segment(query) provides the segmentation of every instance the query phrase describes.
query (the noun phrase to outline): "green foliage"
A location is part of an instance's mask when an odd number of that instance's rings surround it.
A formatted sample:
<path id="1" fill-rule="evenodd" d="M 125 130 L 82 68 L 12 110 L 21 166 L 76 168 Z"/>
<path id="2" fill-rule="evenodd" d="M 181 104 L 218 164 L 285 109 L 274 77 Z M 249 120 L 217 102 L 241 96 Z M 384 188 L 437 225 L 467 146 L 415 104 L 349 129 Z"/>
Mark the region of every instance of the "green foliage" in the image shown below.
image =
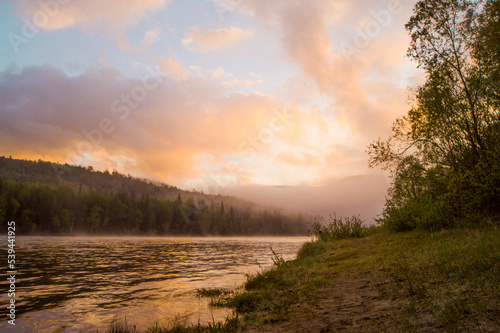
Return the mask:
<path id="1" fill-rule="evenodd" d="M 138 196 L 121 191 L 116 193 L 99 190 L 84 189 L 77 191 L 65 185 L 55 187 L 37 184 L 8 182 L 0 178 L 0 216 L 7 220 L 17 222 L 19 234 L 122 234 L 163 235 L 188 235 L 231 234 L 236 235 L 275 234 L 301 234 L 305 229 L 304 221 L 277 211 L 272 212 L 247 209 L 244 213 L 232 208 L 224 213 L 215 205 L 211 208 L 204 205 L 197 205 L 193 199 L 189 198 L 183 202 L 160 199 L 146 195 Z M 0 228 L 5 231 L 8 225 L 3 224 Z"/>
<path id="2" fill-rule="evenodd" d="M 390 200 L 386 203 L 386 207 L 380 220 L 383 225 L 395 231 L 409 231 L 415 229 L 429 230 L 430 231 L 453 227 L 457 224 L 456 218 L 453 212 L 450 208 L 451 205 L 442 198 L 438 198 L 427 195 L 423 195 L 419 197 L 408 201 L 402 206 L 393 205 Z"/>
<path id="3" fill-rule="evenodd" d="M 218 288 L 210 289 L 204 288 L 200 288 L 202 289 L 197 289 L 197 292 L 198 296 L 203 297 L 218 297 L 227 295 L 233 292 L 231 291 L 233 290 Z"/>
<path id="4" fill-rule="evenodd" d="M 322 254 L 330 252 L 337 248 L 336 243 L 326 241 L 319 239 L 315 241 L 306 243 L 302 246 L 297 255 L 297 259 L 301 259 L 307 260 L 311 259 L 318 262 L 319 258 Z"/>
<path id="5" fill-rule="evenodd" d="M 161 184 L 154 184 L 145 180 L 123 175 L 114 170 L 112 173 L 95 171 L 91 166 L 86 168 L 41 161 L 25 161 L 0 156 L 0 217 L 18 222 L 22 234 L 38 233 L 63 234 L 89 233 L 98 234 L 185 235 L 304 235 L 306 230 L 306 218 L 299 214 L 293 215 L 276 208 L 265 207 L 233 197 L 184 191 L 172 186 Z M 1 225 L 0 230 L 5 230 L 7 225 Z"/>
<path id="6" fill-rule="evenodd" d="M 422 0 L 417 2 L 413 15 L 406 26 L 412 37 L 408 53 L 427 74 L 427 81 L 414 91 L 414 103 L 407 115 L 396 120 L 393 127 L 393 134 L 387 141 L 379 140 L 369 145 L 370 166 L 380 165 L 391 172 L 393 181 L 384 213 L 379 222 L 393 230 L 402 231 L 417 229 L 433 230 L 461 225 L 467 221 L 473 223 L 500 215 L 500 146 L 500 134 L 499 43 L 500 26 L 497 21 L 500 14 L 500 0 Z"/>
<path id="7" fill-rule="evenodd" d="M 358 216 L 354 216 L 345 218 L 337 218 L 335 214 L 331 217 L 326 225 L 322 223 L 317 221 L 312 224 L 312 232 L 314 236 L 318 239 L 322 241 L 331 241 L 337 239 L 353 238 L 357 238 L 362 237 L 364 232 L 367 228 L 363 225 L 363 221 Z"/>
<path id="8" fill-rule="evenodd" d="M 280 267 L 284 265 L 286 262 L 283 257 L 282 255 L 276 253 L 271 247 L 270 249 L 273 255 L 272 262 L 273 260 L 273 265 L 276 267 Z"/>
<path id="9" fill-rule="evenodd" d="M 261 293 L 255 292 L 247 292 L 241 293 L 236 295 L 227 303 L 225 305 L 233 308 L 239 313 L 243 314 L 251 312 L 256 311 L 262 303 L 266 301 Z"/>
<path id="10" fill-rule="evenodd" d="M 162 327 L 156 324 L 143 331 L 145 333 L 220 333 L 239 332 L 243 330 L 243 328 L 237 315 L 235 316 L 228 316 L 224 322 L 215 322 L 215 320 L 211 323 L 204 325 L 199 324 L 195 325 L 190 325 L 181 319 L 175 318 L 170 324 L 165 327 Z M 121 322 L 115 319 L 114 319 L 110 326 L 103 332 L 108 333 L 140 333 L 141 331 L 134 325 L 129 324 L 126 322 Z"/>
<path id="11" fill-rule="evenodd" d="M 499 228 L 488 228 L 467 231 L 459 230 L 446 231 L 435 234 L 421 233 L 412 233 L 395 240 L 392 248 L 402 247 L 384 259 L 384 264 L 397 287 L 388 291 L 391 298 L 409 298 L 407 309 L 398 315 L 408 330 L 420 331 L 424 328 L 420 322 L 420 314 L 426 313 L 431 316 L 447 331 L 453 332 L 464 331 L 498 331 L 500 327 L 499 313 L 500 297 L 500 285 L 498 277 L 500 273 L 500 244 L 498 240 L 500 233 Z"/>
<path id="12" fill-rule="evenodd" d="M 385 303 L 395 305 L 380 312 L 389 328 L 380 331 L 404 331 L 495 332 L 500 329 L 500 241 L 500 228 L 493 226 L 468 230 L 456 229 L 434 232 L 416 231 L 405 233 L 390 233 L 379 227 L 370 231 L 372 235 L 359 239 L 346 239 L 333 242 L 319 239 L 303 245 L 296 260 L 251 277 L 246 282 L 244 291 L 235 294 L 225 303 L 243 315 L 243 321 L 253 328 L 257 327 L 264 331 L 273 331 L 276 326 L 261 326 L 289 320 L 293 323 L 311 318 L 321 321 L 327 318 L 323 314 L 325 307 L 335 303 L 348 304 L 347 308 L 340 308 L 344 314 L 359 314 L 358 307 L 367 302 L 376 306 Z M 344 292 L 350 292 L 353 283 L 378 292 L 377 296 L 363 297 L 356 301 Z M 370 331 L 374 326 L 356 326 L 359 331 Z M 344 297 L 350 301 L 342 303 Z M 391 323 L 398 326 L 391 329 Z M 366 325 L 374 325 L 370 320 Z"/>

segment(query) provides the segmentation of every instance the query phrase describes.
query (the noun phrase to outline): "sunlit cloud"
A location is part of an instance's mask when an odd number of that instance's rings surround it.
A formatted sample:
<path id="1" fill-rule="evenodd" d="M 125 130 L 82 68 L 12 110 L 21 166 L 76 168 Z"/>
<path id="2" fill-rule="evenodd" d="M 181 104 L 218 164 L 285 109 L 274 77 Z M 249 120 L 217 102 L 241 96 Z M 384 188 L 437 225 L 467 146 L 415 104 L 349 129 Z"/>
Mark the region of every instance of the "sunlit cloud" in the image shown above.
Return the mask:
<path id="1" fill-rule="evenodd" d="M 407 87 L 419 85 L 424 77 L 405 56 L 410 37 L 403 29 L 416 0 L 337 1 L 315 0 L 308 1 L 224 0 L 213 1 L 213 12 L 203 12 L 193 5 L 165 0 L 106 2 L 95 0 L 70 3 L 47 9 L 34 0 L 8 1 L 16 6 L 15 16 L 22 25 L 22 18 L 43 20 L 40 11 L 49 19 L 39 22 L 43 38 L 28 45 L 20 44 L 20 57 L 8 59 L 17 69 L 0 72 L 0 150 L 17 157 L 46 159 L 81 164 L 91 164 L 98 169 L 112 169 L 177 185 L 217 191 L 239 185 L 312 185 L 316 186 L 345 177 L 370 174 L 365 149 L 368 143 L 389 133 L 392 121 L 407 110 Z M 102 43 L 94 47 L 102 51 L 92 53 L 83 48 L 76 54 L 65 44 L 76 34 Z M 56 61 L 43 64 L 43 54 L 65 50 L 72 59 L 64 61 L 79 68 L 72 71 L 58 66 Z M 59 35 L 58 45 L 38 45 Z M 25 50 L 35 50 L 34 57 L 21 53 Z"/>
<path id="2" fill-rule="evenodd" d="M 160 67 L 162 72 L 170 76 L 173 80 L 178 82 L 186 80 L 189 74 L 189 71 L 183 67 L 180 63 L 170 58 L 164 58 L 157 61 L 159 67 Z"/>
<path id="3" fill-rule="evenodd" d="M 144 36 L 141 42 L 141 45 L 150 46 L 158 41 L 161 31 L 162 30 L 158 27 L 156 27 L 152 29 L 147 31 Z"/>
<path id="4" fill-rule="evenodd" d="M 262 178 L 263 174 L 274 173 L 275 163 L 287 162 L 283 151 L 290 151 L 311 168 L 317 170 L 323 170 L 322 158 L 332 143 L 345 137 L 342 129 L 331 117 L 327 118 L 316 110 L 284 109 L 283 103 L 267 95 L 234 93 L 226 96 L 223 82 L 199 78 L 187 78 L 181 83 L 158 67 L 161 77 L 129 78 L 112 69 L 87 73 L 71 79 L 52 67 L 29 68 L 21 73 L 4 73 L 1 78 L 1 100 L 4 106 L 0 114 L 2 139 L 2 150 L 18 151 L 59 151 L 58 160 L 75 162 L 79 164 L 96 164 L 109 169 L 121 167 L 112 161 L 126 159 L 134 171 L 162 181 L 181 182 L 198 177 L 211 168 L 212 163 L 199 163 L 199 156 L 210 153 L 222 167 L 236 161 L 239 170 L 232 173 L 236 183 Z M 289 182 L 304 182 L 311 178 L 309 174 L 290 176 Z M 264 160 L 268 162 L 260 169 L 254 168 Z M 299 164 L 294 161 L 289 167 L 294 168 Z M 165 61 L 173 67 L 177 63 Z M 149 91 L 142 87 L 151 87 Z"/>
<path id="5" fill-rule="evenodd" d="M 222 68 L 218 68 L 214 70 L 204 68 L 197 66 L 190 66 L 191 73 L 202 78 L 212 80 L 219 83 L 228 89 L 241 88 L 250 88 L 264 83 L 264 80 L 258 76 L 252 75 L 247 79 L 238 79 L 234 77 L 232 73 L 227 72 Z"/>
<path id="6" fill-rule="evenodd" d="M 45 31 L 52 31 L 70 28 L 76 28 L 90 33 L 98 29 L 102 29 L 106 32 L 110 33 L 120 30 L 122 31 L 129 27 L 136 25 L 148 12 L 155 11 L 164 8 L 172 0 L 145 0 L 107 1 L 94 0 L 78 1 L 42 1 L 18 0 L 14 2 L 19 6 L 18 15 L 28 17 L 39 28 Z"/>
<path id="7" fill-rule="evenodd" d="M 253 30 L 249 29 L 245 30 L 240 28 L 234 27 L 217 29 L 213 30 L 196 27 L 190 27 L 186 30 L 185 37 L 182 42 L 186 47 L 192 51 L 206 52 L 210 51 L 219 50 L 235 44 L 253 36 L 254 34 Z"/>

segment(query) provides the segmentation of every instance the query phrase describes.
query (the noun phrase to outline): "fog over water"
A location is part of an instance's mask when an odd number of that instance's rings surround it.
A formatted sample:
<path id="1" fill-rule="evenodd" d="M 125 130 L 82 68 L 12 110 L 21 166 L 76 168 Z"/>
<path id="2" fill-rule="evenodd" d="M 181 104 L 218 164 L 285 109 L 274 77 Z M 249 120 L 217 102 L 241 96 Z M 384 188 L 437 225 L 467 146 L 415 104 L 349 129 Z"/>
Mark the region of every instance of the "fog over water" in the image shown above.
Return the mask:
<path id="1" fill-rule="evenodd" d="M 389 184 L 387 178 L 381 175 L 370 175 L 368 176 L 355 176 L 331 181 L 316 187 L 310 186 L 242 186 L 224 189 L 224 193 L 233 195 L 259 203 L 282 207 L 295 211 L 300 211 L 306 213 L 322 215 L 326 217 L 335 213 L 338 217 L 345 216 L 359 215 L 368 224 L 376 223 L 372 220 L 382 213 Z"/>

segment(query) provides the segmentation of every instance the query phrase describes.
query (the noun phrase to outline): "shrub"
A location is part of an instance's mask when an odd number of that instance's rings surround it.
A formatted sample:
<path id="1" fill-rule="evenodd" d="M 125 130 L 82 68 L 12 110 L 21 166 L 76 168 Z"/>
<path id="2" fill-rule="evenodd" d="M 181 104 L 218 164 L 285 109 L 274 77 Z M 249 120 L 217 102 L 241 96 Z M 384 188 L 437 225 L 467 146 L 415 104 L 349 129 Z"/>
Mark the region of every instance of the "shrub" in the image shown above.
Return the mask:
<path id="1" fill-rule="evenodd" d="M 326 225 L 319 222 L 314 222 L 312 226 L 312 232 L 314 236 L 323 241 L 331 241 L 336 239 L 353 238 L 358 238 L 363 236 L 363 233 L 366 228 L 363 224 L 363 222 L 360 218 L 359 215 L 345 218 L 337 218 L 335 214 L 329 218 L 329 220 Z"/>

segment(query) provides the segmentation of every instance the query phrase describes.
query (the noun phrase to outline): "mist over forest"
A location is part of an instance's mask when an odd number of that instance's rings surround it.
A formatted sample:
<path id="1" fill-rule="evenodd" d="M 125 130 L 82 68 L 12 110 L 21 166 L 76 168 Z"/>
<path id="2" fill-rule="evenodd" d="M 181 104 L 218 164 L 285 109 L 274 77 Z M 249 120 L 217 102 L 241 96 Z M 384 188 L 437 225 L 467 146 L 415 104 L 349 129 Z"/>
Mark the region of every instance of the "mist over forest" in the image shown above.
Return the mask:
<path id="1" fill-rule="evenodd" d="M 29 161 L 0 157 L 0 218 L 16 221 L 21 234 L 101 234 L 168 235 L 306 235 L 308 224 L 314 217 L 299 212 L 256 203 L 225 195 L 211 195 L 193 191 L 186 191 L 164 184 L 157 184 L 113 171 L 95 171 L 90 165 L 86 168 L 41 161 Z"/>
<path id="2" fill-rule="evenodd" d="M 368 175 L 364 176 L 354 176 L 328 182 L 316 187 L 312 186 L 259 186 L 255 185 L 241 186 L 224 189 L 223 193 L 236 196 L 262 204 L 267 204 L 292 210 L 297 210 L 305 213 L 321 215 L 326 218 L 334 214 L 345 217 L 357 215 L 368 224 L 374 224 L 376 217 L 382 213 L 389 184 L 385 176 L 381 175 Z"/>

